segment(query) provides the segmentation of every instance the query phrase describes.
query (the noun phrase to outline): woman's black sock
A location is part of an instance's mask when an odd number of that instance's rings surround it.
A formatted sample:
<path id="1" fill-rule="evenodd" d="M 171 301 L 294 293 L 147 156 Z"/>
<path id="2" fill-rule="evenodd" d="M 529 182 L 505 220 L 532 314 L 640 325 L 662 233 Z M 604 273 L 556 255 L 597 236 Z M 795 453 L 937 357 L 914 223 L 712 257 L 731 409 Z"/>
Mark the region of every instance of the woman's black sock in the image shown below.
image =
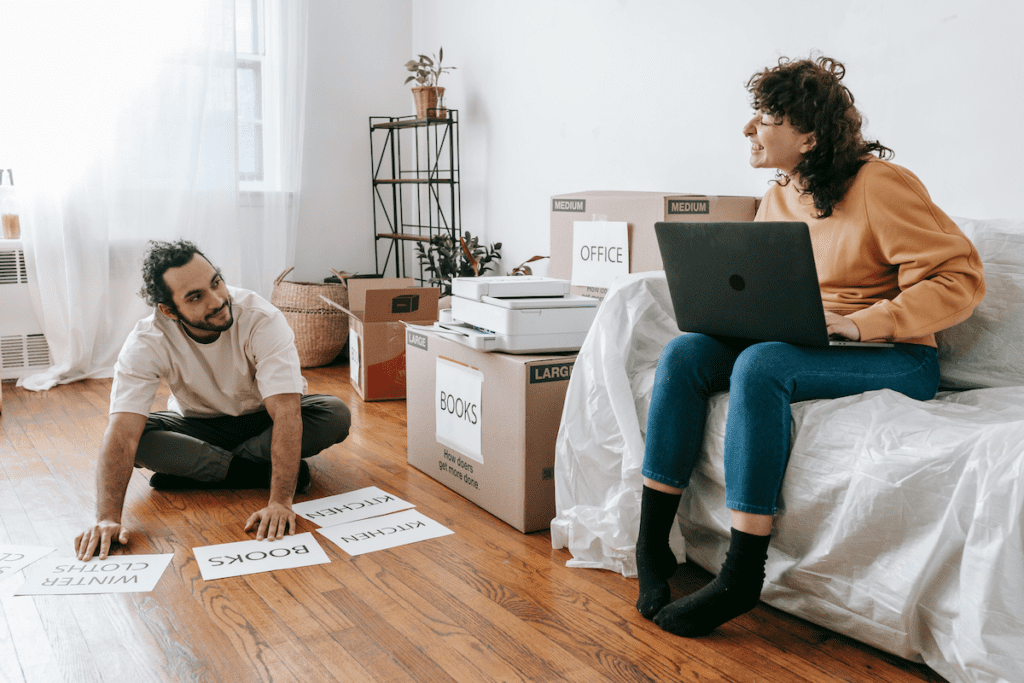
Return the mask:
<path id="1" fill-rule="evenodd" d="M 684 637 L 692 637 L 708 635 L 716 628 L 730 620 L 753 609 L 757 605 L 765 576 L 765 567 L 770 536 L 758 536 L 732 529 L 731 543 L 725 562 L 719 575 L 709 584 L 700 590 L 665 607 L 654 617 L 654 621 L 665 630 Z"/>
<path id="2" fill-rule="evenodd" d="M 669 533 L 674 523 L 682 494 L 672 494 L 659 491 L 644 486 L 642 492 L 641 520 L 636 550 L 636 557 L 639 582 L 639 595 L 636 607 L 644 617 L 650 619 L 669 603 L 671 595 L 668 580 L 676 571 L 678 563 L 669 546 Z"/>

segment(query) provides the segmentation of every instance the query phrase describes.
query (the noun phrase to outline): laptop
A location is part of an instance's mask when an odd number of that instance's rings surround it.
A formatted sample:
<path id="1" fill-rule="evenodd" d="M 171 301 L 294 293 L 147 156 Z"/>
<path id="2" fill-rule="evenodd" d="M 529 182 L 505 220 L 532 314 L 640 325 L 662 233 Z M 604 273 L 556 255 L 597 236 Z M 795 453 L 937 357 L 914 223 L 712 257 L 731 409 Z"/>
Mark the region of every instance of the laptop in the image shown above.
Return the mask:
<path id="1" fill-rule="evenodd" d="M 813 347 L 852 347 L 885 348 L 895 346 L 888 342 L 863 342 L 830 339 L 827 330 L 808 226 L 802 222 L 717 222 L 677 223 L 657 222 L 655 228 L 678 326 L 681 331 L 760 341 L 777 341 Z"/>

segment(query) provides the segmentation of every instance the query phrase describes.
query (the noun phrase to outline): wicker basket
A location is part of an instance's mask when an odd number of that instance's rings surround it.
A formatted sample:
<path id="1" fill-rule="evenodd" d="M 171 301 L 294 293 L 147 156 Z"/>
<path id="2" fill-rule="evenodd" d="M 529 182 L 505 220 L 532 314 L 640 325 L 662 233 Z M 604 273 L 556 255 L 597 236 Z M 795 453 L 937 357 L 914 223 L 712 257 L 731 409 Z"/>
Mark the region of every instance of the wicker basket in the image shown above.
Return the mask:
<path id="1" fill-rule="evenodd" d="M 316 367 L 328 364 L 338 356 L 347 342 L 349 331 L 348 316 L 344 313 L 321 299 L 322 295 L 344 307 L 348 307 L 347 275 L 331 270 L 341 281 L 340 283 L 320 283 L 288 282 L 283 279 L 293 268 L 288 268 L 275 280 L 270 302 L 282 311 L 294 334 L 301 367 Z"/>

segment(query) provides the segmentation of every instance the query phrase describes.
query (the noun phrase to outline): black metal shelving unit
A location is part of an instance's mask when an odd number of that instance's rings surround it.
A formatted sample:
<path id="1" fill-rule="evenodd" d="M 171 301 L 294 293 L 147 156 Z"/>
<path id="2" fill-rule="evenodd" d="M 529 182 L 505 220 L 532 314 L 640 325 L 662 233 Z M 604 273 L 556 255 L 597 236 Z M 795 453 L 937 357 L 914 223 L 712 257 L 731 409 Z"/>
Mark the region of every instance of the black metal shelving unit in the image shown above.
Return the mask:
<path id="1" fill-rule="evenodd" d="M 435 117 L 436 110 L 429 110 L 427 119 L 418 119 L 413 116 L 395 117 L 370 117 L 370 136 L 375 260 L 376 274 L 387 275 L 390 268 L 395 277 L 415 277 L 423 284 L 427 279 L 420 268 L 413 245 L 418 241 L 428 241 L 436 235 L 448 234 L 456 245 L 462 236 L 459 155 L 458 110 L 447 110 L 447 117 Z"/>

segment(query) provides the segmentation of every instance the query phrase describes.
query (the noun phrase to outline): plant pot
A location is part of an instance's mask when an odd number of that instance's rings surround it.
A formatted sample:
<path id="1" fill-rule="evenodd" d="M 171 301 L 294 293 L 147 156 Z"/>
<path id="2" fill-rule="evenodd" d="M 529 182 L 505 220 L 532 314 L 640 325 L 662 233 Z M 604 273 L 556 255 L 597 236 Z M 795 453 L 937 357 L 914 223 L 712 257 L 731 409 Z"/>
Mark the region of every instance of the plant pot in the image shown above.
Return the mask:
<path id="1" fill-rule="evenodd" d="M 5 214 L 2 218 L 3 238 L 8 239 L 19 239 L 21 235 L 20 228 L 19 215 Z"/>
<path id="2" fill-rule="evenodd" d="M 411 88 L 413 94 L 416 110 L 417 119 L 427 119 L 429 110 L 430 119 L 442 119 L 447 118 L 447 109 L 443 108 L 439 108 L 439 99 L 443 97 L 445 87 L 427 86 L 420 86 Z"/>

